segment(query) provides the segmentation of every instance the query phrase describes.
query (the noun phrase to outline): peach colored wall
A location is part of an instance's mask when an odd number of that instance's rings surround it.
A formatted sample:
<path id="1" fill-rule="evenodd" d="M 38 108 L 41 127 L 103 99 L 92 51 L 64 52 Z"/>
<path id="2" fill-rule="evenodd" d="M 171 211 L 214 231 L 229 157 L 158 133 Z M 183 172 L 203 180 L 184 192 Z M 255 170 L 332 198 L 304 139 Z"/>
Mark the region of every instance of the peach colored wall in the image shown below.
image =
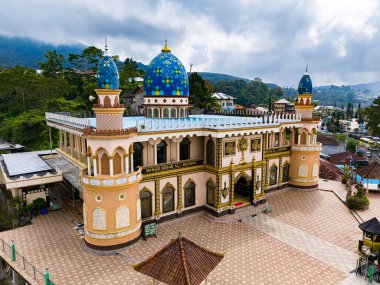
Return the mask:
<path id="1" fill-rule="evenodd" d="M 123 231 L 136 226 L 140 221 L 137 220 L 137 207 L 136 202 L 139 198 L 138 193 L 138 183 L 135 183 L 122 188 L 106 189 L 106 191 L 84 184 L 82 184 L 84 191 L 84 209 L 86 209 L 86 214 L 85 229 L 91 232 L 105 234 Z M 104 210 L 106 214 L 106 230 L 93 230 L 93 218 L 92 213 L 97 207 Z M 129 226 L 122 228 L 116 228 L 116 211 L 118 207 L 123 205 L 127 206 L 129 210 Z M 119 239 L 96 239 L 85 236 L 86 240 L 91 243 L 98 245 L 106 245 L 115 244 L 128 241 L 132 239 L 130 235 Z M 102 200 L 99 202 L 96 201 L 96 195 L 102 196 Z M 120 194 L 125 196 L 124 200 L 119 199 Z"/>

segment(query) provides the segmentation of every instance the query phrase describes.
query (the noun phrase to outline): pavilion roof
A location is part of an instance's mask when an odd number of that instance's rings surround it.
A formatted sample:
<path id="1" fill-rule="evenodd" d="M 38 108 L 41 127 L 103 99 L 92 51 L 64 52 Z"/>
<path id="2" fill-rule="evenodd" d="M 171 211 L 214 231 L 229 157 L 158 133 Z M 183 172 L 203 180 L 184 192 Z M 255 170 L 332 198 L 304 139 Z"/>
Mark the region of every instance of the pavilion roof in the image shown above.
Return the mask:
<path id="1" fill-rule="evenodd" d="M 379 179 L 380 179 L 380 165 L 376 162 L 372 162 L 366 166 L 361 167 L 355 170 L 355 172 L 361 176 L 362 178 Z"/>
<path id="2" fill-rule="evenodd" d="M 359 225 L 359 228 L 363 231 L 365 232 L 379 235 L 380 233 L 380 223 L 376 217 L 373 218 Z"/>
<path id="3" fill-rule="evenodd" d="M 149 276 L 157 280 L 170 285 L 199 285 L 219 263 L 225 255 L 212 252 L 183 237 L 179 236 L 178 238 L 172 240 L 170 243 L 155 254 L 144 261 L 134 266 L 134 269 L 139 272 Z"/>

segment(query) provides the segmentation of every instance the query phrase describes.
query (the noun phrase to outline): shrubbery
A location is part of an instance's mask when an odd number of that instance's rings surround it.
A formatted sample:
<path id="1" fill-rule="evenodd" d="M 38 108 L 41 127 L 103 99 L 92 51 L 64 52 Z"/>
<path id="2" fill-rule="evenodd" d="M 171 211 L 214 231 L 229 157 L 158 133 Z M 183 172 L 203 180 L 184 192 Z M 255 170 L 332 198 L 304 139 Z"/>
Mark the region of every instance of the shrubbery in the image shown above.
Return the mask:
<path id="1" fill-rule="evenodd" d="M 357 191 L 355 195 L 349 197 L 346 201 L 347 204 L 350 209 L 355 210 L 361 210 L 368 206 L 370 202 L 366 196 L 365 197 L 365 192 L 364 188 L 360 185 L 357 185 Z"/>

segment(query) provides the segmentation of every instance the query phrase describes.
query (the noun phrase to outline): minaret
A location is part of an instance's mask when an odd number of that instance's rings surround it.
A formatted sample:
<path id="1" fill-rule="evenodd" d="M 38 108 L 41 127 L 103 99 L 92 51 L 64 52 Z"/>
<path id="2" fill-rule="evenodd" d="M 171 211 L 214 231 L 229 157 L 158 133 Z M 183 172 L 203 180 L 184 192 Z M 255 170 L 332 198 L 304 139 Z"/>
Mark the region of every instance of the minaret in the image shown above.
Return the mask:
<path id="1" fill-rule="evenodd" d="M 81 174 L 81 182 L 83 189 L 83 216 L 85 227 L 84 241 L 87 246 L 98 250 L 111 250 L 123 247 L 136 241 L 140 238 L 141 230 L 141 209 L 138 188 L 139 182 L 142 178 L 141 169 L 135 169 L 133 162 L 133 143 L 136 138 L 136 132 L 132 129 L 123 129 L 123 118 L 124 106 L 119 104 L 119 76 L 117 67 L 111 56 L 108 55 L 108 50 L 106 45 L 105 54 L 99 63 L 97 73 L 98 77 L 96 93 L 98 97 L 97 104 L 93 105 L 93 110 L 96 115 L 96 129 L 91 128 L 84 131 L 87 144 L 87 167 Z"/>
<path id="2" fill-rule="evenodd" d="M 108 55 L 108 48 L 106 43 L 105 48 L 105 53 L 98 66 L 98 89 L 95 89 L 98 99 L 98 103 L 93 105 L 93 110 L 96 115 L 96 130 L 102 132 L 121 130 L 123 127 L 123 114 L 125 109 L 123 105 L 120 104 L 119 97 L 121 93 L 119 89 L 119 76 L 117 67 L 111 56 Z"/>
<path id="3" fill-rule="evenodd" d="M 319 170 L 319 159 L 321 148 L 321 144 L 317 142 L 317 125 L 319 121 L 319 118 L 313 118 L 312 86 L 312 82 L 306 66 L 306 71 L 299 82 L 298 91 L 295 107 L 296 113 L 301 115 L 301 123 L 296 127 L 292 129 L 291 142 L 290 171 L 290 185 L 299 188 L 312 188 L 318 186 Z"/>

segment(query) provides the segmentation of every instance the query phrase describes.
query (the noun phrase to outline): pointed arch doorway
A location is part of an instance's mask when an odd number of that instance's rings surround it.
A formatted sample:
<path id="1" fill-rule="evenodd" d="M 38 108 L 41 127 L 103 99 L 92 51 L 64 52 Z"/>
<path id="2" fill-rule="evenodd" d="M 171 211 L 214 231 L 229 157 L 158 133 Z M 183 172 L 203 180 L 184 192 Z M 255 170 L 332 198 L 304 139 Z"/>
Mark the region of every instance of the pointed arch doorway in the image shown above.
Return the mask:
<path id="1" fill-rule="evenodd" d="M 240 174 L 235 180 L 235 188 L 234 206 L 236 207 L 240 207 L 249 205 L 253 203 L 253 192 L 252 181 L 250 177 L 246 175 L 242 174 Z"/>

